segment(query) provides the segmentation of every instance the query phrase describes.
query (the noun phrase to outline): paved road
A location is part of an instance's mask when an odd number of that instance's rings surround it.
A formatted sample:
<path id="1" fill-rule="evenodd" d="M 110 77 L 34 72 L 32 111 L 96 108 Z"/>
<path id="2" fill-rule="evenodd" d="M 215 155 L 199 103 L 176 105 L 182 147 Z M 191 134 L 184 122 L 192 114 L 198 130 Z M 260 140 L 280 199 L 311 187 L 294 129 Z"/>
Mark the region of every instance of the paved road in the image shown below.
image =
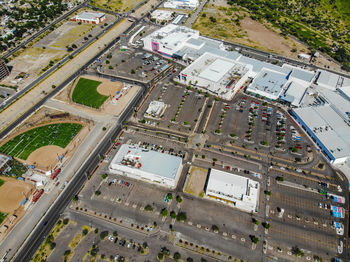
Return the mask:
<path id="1" fill-rule="evenodd" d="M 209 0 L 205 0 L 201 1 L 199 6 L 198 7 L 195 11 L 196 12 L 192 14 L 191 17 L 188 18 L 185 24 L 185 26 L 192 27 L 192 26 L 195 22 L 197 18 L 200 14 L 200 13 L 205 5 L 208 1 Z"/>
<path id="2" fill-rule="evenodd" d="M 50 24 L 46 26 L 39 31 L 32 35 L 26 40 L 14 48 L 10 50 L 5 54 L 4 53 L 3 58 L 8 58 L 13 54 L 23 47 L 25 46 L 36 38 L 42 34 L 50 28 L 63 20 L 79 9 L 85 6 L 89 1 L 87 0 L 86 1 L 67 12 L 57 19 Z"/>
<path id="3" fill-rule="evenodd" d="M 68 83 L 65 79 L 70 76 L 76 76 L 86 64 L 90 64 L 92 59 L 95 60 L 97 55 L 101 54 L 100 50 L 106 50 L 106 46 L 110 47 L 112 42 L 114 44 L 116 39 L 133 24 L 125 19 L 118 24 L 111 24 L 112 29 L 95 42 L 90 45 L 75 57 L 70 61 L 61 67 L 54 73 L 52 74 L 35 86 L 38 81 L 34 81 L 37 82 L 29 86 L 33 89 L 29 93 L 23 96 L 22 98 L 15 102 L 15 106 L 10 107 L 0 113 L 0 123 L 3 128 L 7 127 L 14 121 L 26 112 L 29 108 L 37 103 L 49 93 L 57 91 L 51 88 L 52 85 L 59 86 L 64 82 Z M 60 65 L 56 65 L 50 73 L 58 67 Z M 45 78 L 47 75 L 41 77 L 39 78 Z"/>
<path id="4" fill-rule="evenodd" d="M 0 115 L 1 116 L 2 111 L 13 104 L 13 103 L 31 90 L 48 77 L 54 72 L 61 67 L 70 60 L 70 57 L 78 55 L 81 52 L 87 47 L 92 44 L 95 40 L 103 35 L 107 31 L 112 28 L 118 23 L 121 21 L 117 20 L 106 28 L 105 30 L 100 32 L 96 37 L 91 39 L 75 50 L 68 56 L 64 57 L 63 59 L 41 75 L 31 83 L 27 86 L 12 96 L 1 104 L 0 107 L 1 112 Z"/>
<path id="5" fill-rule="evenodd" d="M 122 123 L 132 114 L 134 108 L 141 100 L 148 89 L 146 86 L 142 85 L 142 91 L 138 93 L 120 117 L 117 125 L 113 128 L 109 130 L 107 134 L 101 142 L 81 166 L 81 167 L 75 174 L 63 193 L 62 192 L 52 206 L 46 213 L 31 234 L 26 240 L 23 246 L 17 253 L 13 261 L 29 261 L 31 257 L 41 244 L 43 240 L 47 235 L 56 222 L 57 219 L 67 206 L 75 194 L 79 191 L 89 174 L 93 171 L 100 160 L 100 156 L 105 154 L 112 144 L 113 140 L 121 130 Z"/>

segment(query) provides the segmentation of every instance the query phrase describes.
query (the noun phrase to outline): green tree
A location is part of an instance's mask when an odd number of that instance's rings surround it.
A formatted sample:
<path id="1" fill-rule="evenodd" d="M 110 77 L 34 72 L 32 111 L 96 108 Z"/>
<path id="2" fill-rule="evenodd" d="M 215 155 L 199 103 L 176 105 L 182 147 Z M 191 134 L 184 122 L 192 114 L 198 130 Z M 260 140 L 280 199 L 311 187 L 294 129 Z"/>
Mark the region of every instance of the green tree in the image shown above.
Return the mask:
<path id="1" fill-rule="evenodd" d="M 293 255 L 302 257 L 304 256 L 304 252 L 297 246 L 293 246 L 291 250 L 291 251 Z"/>
<path id="2" fill-rule="evenodd" d="M 82 230 L 82 235 L 84 235 L 84 236 L 88 234 L 89 230 L 85 228 Z"/>
<path id="3" fill-rule="evenodd" d="M 168 199 L 171 200 L 173 199 L 173 197 L 172 193 L 168 193 L 167 196 Z"/>
<path id="4" fill-rule="evenodd" d="M 175 212 L 173 211 L 170 212 L 170 217 L 173 219 L 175 219 L 177 216 Z"/>
<path id="5" fill-rule="evenodd" d="M 103 240 L 107 237 L 109 233 L 107 232 L 109 231 L 102 231 L 100 234 L 100 239 Z"/>
<path id="6" fill-rule="evenodd" d="M 145 206 L 145 210 L 150 212 L 153 211 L 153 207 L 152 206 L 148 204 L 148 205 Z"/>
<path id="7" fill-rule="evenodd" d="M 216 225 L 212 225 L 212 228 L 213 232 L 218 232 L 219 230 L 218 226 Z"/>
<path id="8" fill-rule="evenodd" d="M 178 195 L 176 198 L 176 200 L 179 204 L 180 203 L 184 200 L 181 198 L 182 197 Z"/>
<path id="9" fill-rule="evenodd" d="M 167 217 L 168 215 L 168 210 L 164 208 L 161 212 L 161 214 L 163 217 Z"/>
<path id="10" fill-rule="evenodd" d="M 173 256 L 174 259 L 177 260 L 181 259 L 181 257 L 180 253 L 176 252 L 175 252 Z"/>
<path id="11" fill-rule="evenodd" d="M 183 222 L 187 220 L 187 216 L 185 212 L 179 212 L 177 215 L 176 219 L 179 221 Z"/>

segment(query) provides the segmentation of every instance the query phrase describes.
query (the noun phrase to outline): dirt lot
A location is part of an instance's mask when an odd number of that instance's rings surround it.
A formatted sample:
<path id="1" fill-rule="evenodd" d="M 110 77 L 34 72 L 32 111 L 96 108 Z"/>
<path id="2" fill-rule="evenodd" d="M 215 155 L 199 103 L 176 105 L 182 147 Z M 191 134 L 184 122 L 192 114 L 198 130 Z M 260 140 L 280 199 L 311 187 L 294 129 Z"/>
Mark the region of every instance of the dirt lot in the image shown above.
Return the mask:
<path id="1" fill-rule="evenodd" d="M 21 207 L 20 205 L 23 200 L 24 200 L 25 196 L 28 198 L 34 188 L 34 186 L 28 183 L 21 181 L 8 177 L 3 177 L 2 175 L 1 179 L 6 181 L 4 185 L 0 187 L 0 211 L 3 212 L 10 213 L 7 218 L 9 218 L 14 211 Z"/>
<path id="2" fill-rule="evenodd" d="M 276 53 L 297 59 L 297 55 L 300 53 L 308 53 L 309 51 L 307 46 L 290 37 L 285 37 L 281 36 L 279 30 L 268 24 L 263 24 L 250 18 L 248 13 L 238 7 L 236 11 L 232 11 L 230 6 L 226 4 L 226 1 L 219 0 L 215 0 L 215 5 L 213 1 L 206 5 L 201 14 L 194 24 L 193 28 L 199 30 L 201 34 L 238 43 L 267 51 Z M 326 58 L 321 56 L 317 60 L 316 64 L 320 66 L 329 66 L 333 68 L 340 69 L 339 65 L 333 62 L 328 61 Z M 216 23 L 212 23 L 209 18 L 212 16 L 218 21 Z M 296 51 L 292 53 L 291 49 L 296 49 Z M 201 16 L 205 13 L 206 17 Z"/>
<path id="3" fill-rule="evenodd" d="M 191 167 L 189 171 L 190 174 L 188 178 L 186 186 L 184 190 L 185 193 L 188 193 L 197 196 L 201 196 L 203 193 L 208 171 L 207 169 L 194 166 L 191 166 Z"/>
<path id="4" fill-rule="evenodd" d="M 128 90 L 128 92 L 120 98 L 116 104 L 112 103 L 112 99 L 115 94 L 123 88 L 123 83 L 119 82 L 112 82 L 108 79 L 98 77 L 89 75 L 83 75 L 81 77 L 98 81 L 102 82 L 102 84 L 98 86 L 97 91 L 104 95 L 110 96 L 102 106 L 98 109 L 93 109 L 93 108 L 78 104 L 72 102 L 72 94 L 75 86 L 79 80 L 79 78 L 72 82 L 59 93 L 55 98 L 56 99 L 63 102 L 68 103 L 72 106 L 77 108 L 82 109 L 87 112 L 95 112 L 93 113 L 99 112 L 102 114 L 106 113 L 116 115 L 120 115 L 133 97 L 134 97 L 140 87 L 134 86 Z"/>
<path id="5" fill-rule="evenodd" d="M 72 156 L 79 145 L 81 141 L 83 141 L 88 134 L 90 128 L 92 128 L 93 124 L 92 122 L 77 116 L 71 115 L 64 118 L 60 118 L 52 119 L 49 116 L 51 115 L 65 113 L 64 112 L 56 110 L 46 107 L 42 107 L 28 119 L 13 131 L 10 136 L 5 139 L 1 141 L 1 145 L 12 139 L 14 137 L 33 128 L 45 125 L 63 122 L 78 123 L 85 125 L 80 131 L 74 138 L 66 148 L 62 148 L 58 146 L 51 145 L 42 147 L 38 149 L 31 153 L 26 161 L 19 159 L 17 160 L 23 163 L 30 165 L 35 165 L 38 169 L 47 171 L 53 168 L 57 165 L 58 161 L 57 155 L 61 155 L 64 154 L 66 159 Z"/>
<path id="6" fill-rule="evenodd" d="M 91 2 L 93 3 L 92 4 L 98 7 L 106 8 L 115 11 L 120 11 L 125 12 L 129 11 L 135 7 L 142 2 L 144 1 L 142 0 L 95 0 Z"/>
<path id="7" fill-rule="evenodd" d="M 78 55 L 71 60 L 60 68 L 53 74 L 48 77 L 35 87 L 32 91 L 28 93 L 16 102 L 16 107 L 12 106 L 8 108 L 0 114 L 0 129 L 6 128 L 11 122 L 28 109 L 28 107 L 40 100 L 44 96 L 43 92 L 49 93 L 53 90 L 52 85 L 58 86 L 68 77 L 76 72 L 80 68 L 103 47 L 112 41 L 123 32 L 131 25 L 131 22 L 124 18 L 123 20 Z"/>
<path id="8" fill-rule="evenodd" d="M 11 74 L 0 83 L 11 85 L 16 84 L 21 89 L 27 84 L 33 81 L 36 77 L 42 73 L 42 69 L 49 64 L 50 60 L 54 61 L 58 61 L 64 57 L 68 53 L 64 50 L 51 49 L 47 48 L 45 49 L 37 47 L 28 47 L 21 53 L 16 57 L 11 60 L 8 65 L 12 67 Z"/>
<path id="9" fill-rule="evenodd" d="M 99 26 L 88 24 L 78 24 L 77 22 L 69 21 L 65 21 L 58 24 L 58 28 L 51 32 L 41 39 L 34 40 L 33 45 L 26 48 L 25 50 L 17 52 L 14 56 L 11 57 L 9 65 L 13 67 L 12 71 L 10 76 L 3 80 L 3 83 L 8 84 L 17 84 L 20 89 L 32 81 L 38 76 L 43 73 L 42 69 L 46 67 L 52 61 L 57 62 L 63 58 L 64 56 L 68 54 L 66 47 L 74 44 L 79 47 L 85 42 L 84 37 L 92 38 L 98 34 L 103 29 Z M 112 23 L 116 18 L 111 15 L 106 15 L 105 23 Z M 26 77 L 22 80 L 18 79 L 21 72 Z"/>

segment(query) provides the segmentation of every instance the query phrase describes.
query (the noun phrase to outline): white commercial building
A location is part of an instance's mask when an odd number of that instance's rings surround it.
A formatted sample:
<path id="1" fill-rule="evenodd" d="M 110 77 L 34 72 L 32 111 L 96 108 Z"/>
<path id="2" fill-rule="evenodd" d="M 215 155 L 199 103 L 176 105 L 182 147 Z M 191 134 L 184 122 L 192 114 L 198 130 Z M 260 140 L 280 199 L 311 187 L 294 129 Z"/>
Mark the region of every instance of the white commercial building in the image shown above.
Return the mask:
<path id="1" fill-rule="evenodd" d="M 243 85 L 248 79 L 248 72 L 249 70 L 245 65 L 228 58 L 209 53 L 204 53 L 204 54 L 187 67 L 179 74 L 180 82 L 186 85 L 190 84 L 198 88 L 202 88 L 220 97 L 228 100 L 232 99 L 235 94 Z"/>
<path id="2" fill-rule="evenodd" d="M 275 100 L 279 98 L 283 91 L 285 87 L 288 80 L 287 74 L 280 72 L 270 70 L 266 68 L 263 68 L 258 75 L 254 78 L 253 82 L 249 85 L 246 91 L 251 93 L 256 94 L 271 100 Z"/>
<path id="3" fill-rule="evenodd" d="M 199 31 L 191 29 L 187 27 L 173 24 L 169 24 L 142 38 L 145 50 L 157 53 L 164 56 L 191 62 L 195 60 L 207 52 L 235 60 L 241 55 L 236 52 L 230 52 L 226 50 L 224 44 L 220 41 L 200 36 Z"/>
<path id="4" fill-rule="evenodd" d="M 172 14 L 173 12 L 165 10 L 161 10 L 157 9 L 158 10 L 153 11 L 151 15 L 151 19 L 155 21 L 157 23 L 161 23 L 168 22 L 172 20 Z"/>
<path id="5" fill-rule="evenodd" d="M 322 105 L 308 107 L 295 109 L 294 108 L 293 113 L 297 121 L 304 127 L 307 132 L 314 140 L 331 162 L 335 164 L 345 162 L 350 155 L 350 120 L 342 115 L 340 113 L 336 107 L 330 104 L 326 104 Z"/>
<path id="6" fill-rule="evenodd" d="M 318 70 L 318 73 L 316 79 L 316 84 L 319 86 L 330 89 L 331 90 L 335 90 L 340 88 L 343 86 L 350 85 L 350 80 L 347 78 L 343 78 L 345 77 L 323 70 Z"/>
<path id="7" fill-rule="evenodd" d="M 154 117 L 160 117 L 164 112 L 165 106 L 164 102 L 158 101 L 151 101 L 148 108 L 147 109 L 145 113 L 146 115 Z"/>
<path id="8" fill-rule="evenodd" d="M 123 144 L 112 160 L 109 169 L 111 173 L 122 175 L 133 178 L 155 183 L 170 188 L 175 188 L 182 170 L 182 158 L 175 156 L 143 148 L 136 145 Z"/>
<path id="9" fill-rule="evenodd" d="M 305 95 L 307 91 L 307 87 L 298 83 L 299 82 L 293 81 L 288 84 L 287 83 L 286 89 L 282 95 L 280 96 L 280 100 L 288 103 L 294 107 L 298 107 L 300 106 Z"/>
<path id="10" fill-rule="evenodd" d="M 236 207 L 247 212 L 258 212 L 259 197 L 260 189 L 260 183 L 248 178 L 241 176 L 214 169 L 210 169 L 208 175 L 207 182 L 205 190 L 206 195 L 210 197 L 229 204 L 232 204 Z"/>
<path id="11" fill-rule="evenodd" d="M 194 9 L 198 7 L 199 3 L 199 1 L 197 0 L 169 0 L 165 2 L 164 5 L 165 8 L 182 9 Z"/>
<path id="12" fill-rule="evenodd" d="M 71 21 L 81 22 L 83 23 L 96 24 L 102 23 L 106 18 L 105 14 L 104 13 L 90 12 L 83 12 L 71 18 Z"/>

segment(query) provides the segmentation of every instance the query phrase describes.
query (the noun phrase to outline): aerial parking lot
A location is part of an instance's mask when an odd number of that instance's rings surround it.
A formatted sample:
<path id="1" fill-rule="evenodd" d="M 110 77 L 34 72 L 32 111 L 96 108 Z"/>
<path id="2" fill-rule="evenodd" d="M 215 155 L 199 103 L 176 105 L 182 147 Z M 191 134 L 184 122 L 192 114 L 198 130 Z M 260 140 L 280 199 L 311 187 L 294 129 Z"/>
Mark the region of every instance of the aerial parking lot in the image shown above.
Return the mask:
<path id="1" fill-rule="evenodd" d="M 153 89 L 148 98 L 143 104 L 143 105 L 139 110 L 137 116 L 139 122 L 158 126 L 164 128 L 169 128 L 178 131 L 188 133 L 193 132 L 199 122 L 199 118 L 207 102 L 207 100 L 205 96 L 194 91 L 185 89 L 172 83 L 164 83 L 162 82 Z M 152 101 L 158 101 L 164 103 L 165 110 L 162 114 L 152 117 L 145 114 L 149 106 Z"/>
<path id="2" fill-rule="evenodd" d="M 41 218 L 40 205 L 53 206 L 42 221 L 32 244 L 26 244 L 25 254 L 34 254 L 33 261 L 196 261 L 200 262 L 213 261 L 335 261 L 348 255 L 348 182 L 322 155 L 316 144 L 305 131 L 291 115 L 287 102 L 296 107 L 297 97 L 281 99 L 290 88 L 266 79 L 278 90 L 270 96 L 247 91 L 246 87 L 260 70 L 276 71 L 280 82 L 296 81 L 298 74 L 316 77 L 316 72 L 311 73 L 270 65 L 251 59 L 243 65 L 241 53 L 230 46 L 223 47 L 217 40 L 200 38 L 195 30 L 173 26 L 172 32 L 193 39 L 178 50 L 163 51 L 171 40 L 167 32 L 153 36 L 149 43 L 145 36 L 159 28 L 147 15 L 145 20 L 136 21 L 135 17 L 141 16 L 140 10 L 151 9 L 156 1 L 151 0 L 127 15 L 113 28 L 52 75 L 61 79 L 59 73 L 75 74 L 58 89 L 48 77 L 46 88 L 58 91 L 46 99 L 44 105 L 27 118 L 0 143 L 0 152 L 11 155 L 25 167 L 21 175 L 16 175 L 16 163 L 11 159 L 3 170 L 9 175 L 34 185 L 24 190 L 30 204 L 28 224 L 37 222 Z M 94 38 L 106 25 L 85 25 L 61 27 L 56 39 L 53 31 L 37 43 L 68 53 Z M 209 54 L 216 44 L 221 49 L 211 55 L 204 56 L 202 72 L 197 67 L 186 75 L 184 68 L 204 50 Z M 112 3 L 112 12 L 123 9 L 131 10 L 138 1 Z M 16 219 L 4 206 L 0 205 L 0 220 Z M 58 197 L 64 201 L 52 204 L 60 192 L 65 192 Z M 99 6 L 109 5 L 104 1 L 92 1 Z M 76 61 L 76 71 L 66 69 Z M 0 244 L 8 248 L 15 240 Z M 63 45 L 72 40 L 77 47 Z M 225 57 L 228 65 L 224 70 L 224 60 L 215 56 Z M 174 46 L 178 47 L 183 44 L 176 38 Z M 230 98 L 225 96 L 231 89 L 235 91 Z M 23 197 L 17 194 L 16 206 Z M 207 66 L 215 61 L 219 66 Z M 227 69 L 224 81 L 221 73 Z M 0 234 L 8 229 L 1 226 Z M 268 87 L 258 86 L 266 91 Z M 39 238 L 43 240 L 39 248 Z"/>
<path id="3" fill-rule="evenodd" d="M 308 156 L 306 139 L 301 134 L 299 128 L 295 126 L 291 118 L 278 108 L 266 102 L 243 95 L 239 94 L 232 101 L 228 102 L 217 100 L 214 101 L 214 107 L 211 113 L 207 129 L 201 131 L 211 136 L 211 141 L 220 142 L 234 146 L 238 145 L 243 147 L 268 153 L 274 153 L 275 155 L 286 156 L 292 160 L 297 158 L 297 161 L 306 160 Z"/>

